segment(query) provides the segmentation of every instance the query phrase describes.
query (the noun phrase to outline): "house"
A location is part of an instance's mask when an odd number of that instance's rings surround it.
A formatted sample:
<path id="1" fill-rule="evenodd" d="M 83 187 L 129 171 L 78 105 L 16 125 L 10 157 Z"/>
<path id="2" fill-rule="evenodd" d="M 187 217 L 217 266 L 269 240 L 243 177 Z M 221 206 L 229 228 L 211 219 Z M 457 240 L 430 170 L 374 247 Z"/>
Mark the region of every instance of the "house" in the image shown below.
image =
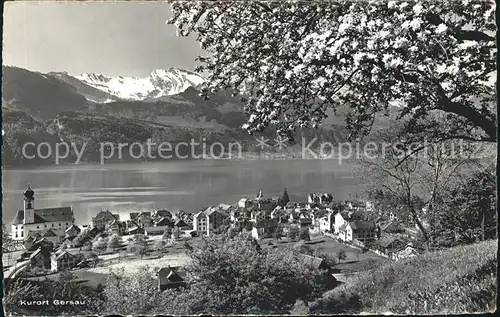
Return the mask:
<path id="1" fill-rule="evenodd" d="M 376 247 L 378 250 L 391 257 L 396 253 L 402 250 L 406 247 L 406 243 L 394 235 L 385 234 L 381 236 L 381 237 L 377 242 Z"/>
<path id="2" fill-rule="evenodd" d="M 395 253 L 392 258 L 395 260 L 397 260 L 401 259 L 415 256 L 419 253 L 417 249 L 411 246 L 407 246 L 405 249 Z"/>
<path id="3" fill-rule="evenodd" d="M 345 208 L 345 206 L 343 202 L 335 201 L 333 201 L 331 202 L 325 206 L 326 210 L 334 213 L 334 214 L 338 212 L 343 211 Z"/>
<path id="4" fill-rule="evenodd" d="M 286 216 L 284 215 L 286 214 L 284 208 L 280 207 L 282 206 L 277 206 L 271 211 L 270 216 L 271 219 L 275 219 L 281 222 L 281 219 Z"/>
<path id="5" fill-rule="evenodd" d="M 296 202 L 290 201 L 285 205 L 285 209 L 294 209 L 298 207 L 298 203 Z"/>
<path id="6" fill-rule="evenodd" d="M 298 222 L 300 218 L 300 213 L 299 213 L 294 210 L 290 212 L 289 213 L 289 222 L 294 223 L 298 223 Z"/>
<path id="7" fill-rule="evenodd" d="M 258 221 L 252 224 L 252 231 L 251 233 L 252 237 L 258 240 L 263 238 L 270 237 L 275 233 L 278 226 L 278 221 L 274 219 L 265 219 L 267 220 Z"/>
<path id="8" fill-rule="evenodd" d="M 152 217 L 151 212 L 140 212 L 135 220 L 136 223 L 141 227 L 148 227 L 153 226 L 154 222 Z"/>
<path id="9" fill-rule="evenodd" d="M 218 205 L 217 206 L 216 208 L 222 213 L 228 215 L 228 214 L 232 208 L 232 206 L 227 204 L 222 203 Z"/>
<path id="10" fill-rule="evenodd" d="M 332 212 L 328 212 L 327 214 L 322 216 L 323 217 L 318 218 L 319 230 L 322 232 L 326 232 L 330 233 L 334 231 L 335 217 L 334 213 Z"/>
<path id="11" fill-rule="evenodd" d="M 396 219 L 392 219 L 386 222 L 382 222 L 379 224 L 381 232 L 390 233 L 404 233 L 405 231 L 405 229 L 403 225 Z"/>
<path id="12" fill-rule="evenodd" d="M 329 266 L 324 259 L 304 254 L 300 254 L 301 257 L 304 261 L 305 262 L 309 264 L 316 269 L 320 270 L 323 272 L 324 276 L 327 280 L 326 281 L 327 284 L 330 289 L 335 287 L 339 285 L 340 284 L 337 280 L 333 275 L 333 273 L 336 273 L 336 270 Z"/>
<path id="13" fill-rule="evenodd" d="M 128 219 L 130 220 L 126 220 L 122 223 L 124 223 L 124 232 L 127 232 L 129 229 L 139 227 L 139 226 L 135 220 L 132 220 Z"/>
<path id="14" fill-rule="evenodd" d="M 238 202 L 238 207 L 243 208 L 249 208 L 253 207 L 253 201 L 251 199 L 245 198 L 241 198 Z"/>
<path id="15" fill-rule="evenodd" d="M 98 228 L 94 227 L 90 229 L 88 233 L 88 236 L 92 239 L 94 238 L 102 232 L 102 230 Z"/>
<path id="16" fill-rule="evenodd" d="M 240 222 L 249 221 L 250 221 L 252 213 L 251 211 L 246 209 L 247 208 L 239 207 L 238 207 L 230 211 L 230 219 L 233 224 Z"/>
<path id="17" fill-rule="evenodd" d="M 11 223 L 11 236 L 14 241 L 24 241 L 28 236 L 28 231 L 43 233 L 50 228 L 57 236 L 62 238 L 65 234 L 65 230 L 74 224 L 74 215 L 72 207 L 61 207 L 51 208 L 35 209 L 35 193 L 29 186 L 23 195 L 23 210 L 18 210 L 14 218 Z"/>
<path id="18" fill-rule="evenodd" d="M 264 220 L 268 218 L 266 215 L 266 212 L 261 210 L 260 211 L 254 210 L 252 211 L 251 212 L 251 216 L 250 221 L 253 222 L 259 222 Z"/>
<path id="19" fill-rule="evenodd" d="M 59 244 L 62 240 L 63 237 L 58 236 L 52 229 L 48 229 L 42 234 L 42 238 L 43 238 L 53 243 L 54 244 Z"/>
<path id="20" fill-rule="evenodd" d="M 365 202 L 365 207 L 366 211 L 371 212 L 375 210 L 375 204 L 372 202 L 369 201 Z"/>
<path id="21" fill-rule="evenodd" d="M 325 216 L 328 212 L 326 209 L 322 208 L 315 208 L 309 212 L 309 217 L 312 219 L 313 225 L 319 228 L 319 219 Z"/>
<path id="22" fill-rule="evenodd" d="M 355 239 L 361 241 L 359 242 L 365 243 L 369 241 L 375 241 L 376 237 L 377 228 L 374 223 L 369 221 L 356 220 L 354 221 L 345 222 L 340 228 L 339 231 L 339 236 L 341 240 L 351 242 Z"/>
<path id="23" fill-rule="evenodd" d="M 193 229 L 199 233 L 197 234 L 205 234 L 207 231 L 207 218 L 204 212 L 205 211 L 200 211 L 193 216 Z"/>
<path id="24" fill-rule="evenodd" d="M 159 210 L 157 210 L 152 214 L 153 218 L 165 218 L 171 220 L 173 219 L 173 216 L 171 212 L 167 210 L 163 209 Z"/>
<path id="25" fill-rule="evenodd" d="M 328 193 L 310 193 L 307 197 L 307 202 L 309 205 L 316 204 L 322 205 L 326 205 L 332 202 L 333 201 L 333 197 L 332 194 Z"/>
<path id="26" fill-rule="evenodd" d="M 122 234 L 124 230 L 123 229 L 124 225 L 122 223 L 115 219 L 110 224 L 109 222 L 106 226 L 107 231 L 108 231 L 113 234 L 117 234 L 120 235 Z"/>
<path id="27" fill-rule="evenodd" d="M 174 220 L 179 219 L 181 219 L 187 222 L 188 222 L 190 218 L 192 221 L 192 213 L 188 213 L 182 210 L 181 210 L 174 216 Z"/>
<path id="28" fill-rule="evenodd" d="M 179 267 L 172 267 L 169 265 L 168 267 L 164 267 L 158 270 L 156 274 L 158 278 L 158 291 L 162 291 L 166 289 L 171 289 L 186 286 L 186 280 L 185 282 L 186 275 L 185 271 L 184 271 Z"/>
<path id="29" fill-rule="evenodd" d="M 317 257 L 316 257 L 309 255 L 304 254 L 300 254 L 301 258 L 305 259 L 303 260 L 311 264 L 314 268 L 327 271 L 328 272 L 330 272 L 332 269 L 326 262 L 324 259 Z"/>
<path id="30" fill-rule="evenodd" d="M 57 272 L 63 270 L 68 270 L 76 266 L 80 259 L 76 256 L 68 252 L 64 251 L 53 254 L 51 257 L 51 271 L 53 272 Z"/>
<path id="31" fill-rule="evenodd" d="M 41 247 L 40 247 L 30 255 L 29 260 L 30 269 L 38 268 L 43 269 L 50 269 L 50 251 Z"/>
<path id="32" fill-rule="evenodd" d="M 177 219 L 174 223 L 173 225 L 178 228 L 182 230 L 187 230 L 191 229 L 191 225 L 187 224 L 185 220 L 181 219 Z"/>
<path id="33" fill-rule="evenodd" d="M 73 225 L 69 227 L 69 228 L 65 230 L 65 237 L 76 237 L 81 231 L 81 229 L 79 227 L 74 224 Z"/>
<path id="34" fill-rule="evenodd" d="M 348 209 L 357 211 L 366 210 L 367 205 L 366 202 L 362 201 L 346 201 L 345 204 L 346 205 Z"/>
<path id="35" fill-rule="evenodd" d="M 209 210 L 204 211 L 208 220 L 207 223 L 207 235 L 214 230 L 218 229 L 219 228 L 223 225 L 224 217 L 220 212 L 213 208 Z"/>
<path id="36" fill-rule="evenodd" d="M 54 243 L 44 238 L 39 238 L 28 248 L 25 249 L 29 252 L 33 252 L 40 248 L 49 252 L 51 252 L 52 251 L 54 247 Z"/>
<path id="37" fill-rule="evenodd" d="M 303 209 L 303 210 L 307 210 L 311 209 L 309 204 L 306 202 L 300 202 L 296 204 L 296 208 Z"/>
<path id="38" fill-rule="evenodd" d="M 174 227 L 174 221 L 173 223 L 172 218 L 164 217 L 160 217 L 155 223 L 154 221 L 154 226 L 168 226 L 172 228 Z M 179 220 L 181 220 L 180 218 Z"/>
<path id="39" fill-rule="evenodd" d="M 143 228 L 145 232 L 144 234 L 149 236 L 156 235 L 163 235 L 164 233 L 167 229 L 171 229 L 171 227 L 167 226 L 154 226 L 152 227 L 147 227 Z"/>
<path id="40" fill-rule="evenodd" d="M 135 228 L 131 228 L 126 231 L 127 233 L 131 235 L 140 234 L 145 234 L 145 230 L 141 227 L 133 227 Z"/>
<path id="41" fill-rule="evenodd" d="M 270 198 L 259 198 L 254 201 L 254 206 L 255 204 L 257 209 L 265 211 L 270 212 L 278 205 L 277 201 L 274 200 Z"/>
<path id="42" fill-rule="evenodd" d="M 129 219 L 132 221 L 136 222 L 137 218 L 139 214 L 139 212 L 133 212 L 129 213 Z"/>
<path id="43" fill-rule="evenodd" d="M 193 229 L 198 232 L 199 235 L 204 235 L 202 234 L 208 235 L 215 230 L 221 227 L 223 223 L 224 217 L 217 209 L 212 206 L 202 211 L 199 212 L 193 216 Z"/>
<path id="44" fill-rule="evenodd" d="M 28 236 L 23 243 L 23 245 L 26 250 L 30 249 L 37 240 L 38 236 L 37 238 L 36 234 L 28 234 Z"/>
<path id="45" fill-rule="evenodd" d="M 64 245 L 69 248 L 73 248 L 76 247 L 76 242 L 77 242 L 74 236 L 73 237 L 69 236 L 71 237 L 64 237 L 62 240 L 61 244 Z"/>
<path id="46" fill-rule="evenodd" d="M 117 220 L 115 216 L 108 210 L 101 210 L 96 216 L 92 218 L 91 223 L 92 221 L 92 227 L 95 228 L 102 230 L 106 230 L 108 224 L 113 222 L 113 221 Z"/>
<path id="47" fill-rule="evenodd" d="M 299 221 L 300 229 L 311 229 L 313 226 L 312 219 L 310 218 L 299 218 Z"/>
<path id="48" fill-rule="evenodd" d="M 358 220 L 362 220 L 362 215 L 358 212 L 350 210 L 351 211 L 344 211 L 338 212 L 335 214 L 334 223 L 334 233 L 339 234 L 340 228 L 343 225 L 347 222 L 350 221 Z"/>

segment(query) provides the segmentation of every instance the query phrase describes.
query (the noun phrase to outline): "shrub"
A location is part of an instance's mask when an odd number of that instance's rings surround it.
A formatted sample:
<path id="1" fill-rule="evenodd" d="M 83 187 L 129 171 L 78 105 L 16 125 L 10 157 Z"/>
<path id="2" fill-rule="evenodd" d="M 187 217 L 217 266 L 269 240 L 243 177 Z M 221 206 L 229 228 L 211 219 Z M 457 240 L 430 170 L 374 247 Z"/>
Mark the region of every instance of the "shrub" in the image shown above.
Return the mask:
<path id="1" fill-rule="evenodd" d="M 305 228 L 301 230 L 299 236 L 300 239 L 305 241 L 309 241 L 311 240 L 309 232 L 309 229 L 307 228 Z"/>
<path id="2" fill-rule="evenodd" d="M 297 238 L 299 234 L 299 229 L 297 227 L 293 226 L 291 227 L 290 227 L 288 231 L 287 236 L 290 241 L 296 241 Z"/>
<path id="3" fill-rule="evenodd" d="M 187 269 L 192 278 L 190 291 L 191 297 L 197 301 L 191 304 L 187 313 L 192 314 L 206 313 L 229 314 L 238 314 L 282 312 L 291 309 L 298 299 L 308 302 L 321 295 L 328 285 L 322 272 L 302 260 L 300 256 L 289 250 L 278 251 L 273 249 L 261 250 L 251 239 L 239 238 L 228 240 L 217 240 L 213 238 L 207 238 L 206 244 L 190 252 L 191 261 Z"/>
<path id="4" fill-rule="evenodd" d="M 348 306 L 354 311 L 346 311 L 352 313 L 364 311 L 379 313 L 390 311 L 396 314 L 422 314 L 463 313 L 482 312 L 492 310 L 496 302 L 496 259 L 497 240 L 466 246 L 462 246 L 436 252 L 430 252 L 414 257 L 400 260 L 396 262 L 388 262 L 384 265 L 349 278 L 345 285 L 328 292 L 311 306 L 311 313 L 321 313 L 339 305 L 339 299 L 348 294 L 354 298 L 359 299 L 359 304 Z"/>

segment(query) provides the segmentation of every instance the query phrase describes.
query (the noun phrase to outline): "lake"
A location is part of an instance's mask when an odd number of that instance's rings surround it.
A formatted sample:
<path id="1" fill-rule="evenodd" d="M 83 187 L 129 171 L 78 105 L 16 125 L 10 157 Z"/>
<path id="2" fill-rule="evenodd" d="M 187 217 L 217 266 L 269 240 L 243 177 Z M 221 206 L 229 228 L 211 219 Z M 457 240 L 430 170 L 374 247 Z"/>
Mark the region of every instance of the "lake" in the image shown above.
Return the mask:
<path id="1" fill-rule="evenodd" d="M 128 219 L 128 212 L 153 210 L 163 208 L 176 212 L 181 209 L 190 212 L 196 212 L 208 205 L 223 203 L 233 204 L 242 197 L 254 197 L 260 188 L 266 196 L 281 195 L 285 186 L 291 198 L 305 201 L 307 194 L 311 192 L 331 192 L 335 199 L 349 199 L 354 192 L 360 192 L 359 179 L 353 176 L 355 166 L 351 164 L 341 164 L 336 160 L 254 160 L 250 161 L 222 160 L 192 160 L 180 161 L 108 164 L 100 165 L 82 165 L 43 167 L 33 169 L 4 169 L 2 174 L 3 194 L 3 221 L 9 225 L 16 211 L 23 208 L 23 193 L 29 182 L 35 193 L 35 208 L 42 208 L 64 206 L 73 206 L 77 224 L 89 223 L 90 219 L 102 209 L 108 209 L 114 213 L 120 213 L 122 219 Z"/>

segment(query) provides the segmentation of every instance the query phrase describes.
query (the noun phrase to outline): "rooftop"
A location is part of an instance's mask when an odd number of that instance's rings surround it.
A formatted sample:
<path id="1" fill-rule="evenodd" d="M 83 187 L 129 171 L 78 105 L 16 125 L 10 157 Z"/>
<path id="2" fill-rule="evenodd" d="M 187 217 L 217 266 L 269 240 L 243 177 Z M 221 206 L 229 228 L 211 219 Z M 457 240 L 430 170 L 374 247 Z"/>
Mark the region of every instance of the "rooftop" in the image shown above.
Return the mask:
<path id="1" fill-rule="evenodd" d="M 72 222 L 74 219 L 74 215 L 72 207 L 58 207 L 54 208 L 34 209 L 34 224 L 50 222 L 67 221 Z M 22 224 L 24 219 L 24 210 L 18 210 L 16 215 L 12 221 L 14 225 Z"/>

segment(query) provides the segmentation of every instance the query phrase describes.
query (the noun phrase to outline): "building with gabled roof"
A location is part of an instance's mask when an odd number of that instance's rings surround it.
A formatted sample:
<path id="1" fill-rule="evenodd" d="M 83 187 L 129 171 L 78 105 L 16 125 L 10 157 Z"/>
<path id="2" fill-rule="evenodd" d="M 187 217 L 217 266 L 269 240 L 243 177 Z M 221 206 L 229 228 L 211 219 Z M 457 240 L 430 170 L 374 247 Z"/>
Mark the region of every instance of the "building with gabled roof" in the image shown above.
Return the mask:
<path id="1" fill-rule="evenodd" d="M 81 231 L 81 229 L 79 227 L 74 224 L 73 225 L 69 227 L 69 228 L 65 230 L 65 237 L 76 237 Z"/>
<path id="2" fill-rule="evenodd" d="M 52 229 L 48 229 L 42 234 L 42 238 L 44 238 L 49 241 L 54 242 L 52 243 L 56 244 L 60 243 L 63 237 L 58 236 Z"/>
<path id="3" fill-rule="evenodd" d="M 210 235 L 211 232 L 221 227 L 224 217 L 214 206 L 211 206 L 197 213 L 193 217 L 193 229 L 200 234 Z"/>
<path id="4" fill-rule="evenodd" d="M 374 222 L 368 221 L 357 220 L 353 221 L 346 222 L 340 227 L 339 232 L 339 236 L 341 240 L 346 241 L 352 241 L 355 239 L 365 243 L 369 241 L 374 241 L 376 238 L 377 228 Z"/>
<path id="5" fill-rule="evenodd" d="M 173 219 L 173 213 L 165 209 L 161 209 L 159 210 L 154 211 L 152 217 L 160 219 L 161 218 L 165 218 L 171 220 Z"/>
<path id="6" fill-rule="evenodd" d="M 314 268 L 322 271 L 326 279 L 325 283 L 326 282 L 329 288 L 333 288 L 339 285 L 340 284 L 338 280 L 332 274 L 336 271 L 322 258 L 316 257 L 304 254 L 300 254 L 300 256 L 303 260 L 305 263 L 309 264 Z"/>
<path id="7" fill-rule="evenodd" d="M 38 268 L 45 269 L 49 269 L 50 267 L 50 251 L 45 248 L 41 247 L 37 249 L 29 256 L 30 265 L 30 269 Z"/>
<path id="8" fill-rule="evenodd" d="M 266 220 L 262 220 L 252 223 L 252 231 L 251 233 L 252 237 L 258 240 L 263 238 L 270 237 L 275 233 L 278 227 L 278 221 L 275 219 L 264 219 Z"/>
<path id="9" fill-rule="evenodd" d="M 161 217 L 163 218 L 161 218 L 154 222 L 154 226 L 168 226 L 172 228 L 174 227 L 174 223 L 171 218 Z"/>
<path id="10" fill-rule="evenodd" d="M 323 258 L 315 257 L 310 255 L 304 254 L 300 254 L 301 257 L 308 263 L 312 264 L 313 268 L 329 271 L 331 270 L 331 268 L 326 262 Z"/>
<path id="11" fill-rule="evenodd" d="M 177 266 L 170 266 L 164 267 L 158 270 L 156 274 L 158 278 L 158 291 L 162 291 L 166 289 L 178 288 L 186 285 L 186 272 Z"/>
<path id="12" fill-rule="evenodd" d="M 308 204 L 313 204 L 326 205 L 332 202 L 333 200 L 333 195 L 329 193 L 318 193 L 314 192 L 316 193 L 311 193 L 307 196 L 307 200 Z"/>
<path id="13" fill-rule="evenodd" d="M 396 236 L 388 234 L 385 234 L 381 236 L 381 237 L 377 242 L 375 247 L 386 255 L 391 256 L 395 253 L 404 249 L 407 245 L 404 241 Z"/>
<path id="14" fill-rule="evenodd" d="M 92 218 L 92 226 L 93 228 L 97 228 L 101 230 L 106 230 L 107 226 L 114 221 L 117 220 L 117 215 L 112 214 L 109 210 L 101 210 L 96 216 Z"/>
<path id="15" fill-rule="evenodd" d="M 11 235 L 13 240 L 18 241 L 22 241 L 28 238 L 28 232 L 43 234 L 49 229 L 59 237 L 64 237 L 65 233 L 65 230 L 74 224 L 74 215 L 72 207 L 62 207 L 35 209 L 35 193 L 28 184 L 28 189 L 23 193 L 24 198 L 23 200 L 24 206 L 23 210 L 18 210 L 15 215 L 11 223 Z"/>
<path id="16" fill-rule="evenodd" d="M 51 271 L 53 272 L 57 272 L 63 270 L 67 270 L 72 268 L 76 266 L 76 265 L 80 260 L 81 258 L 74 255 L 66 251 L 63 251 L 52 254 L 51 259 Z"/>

